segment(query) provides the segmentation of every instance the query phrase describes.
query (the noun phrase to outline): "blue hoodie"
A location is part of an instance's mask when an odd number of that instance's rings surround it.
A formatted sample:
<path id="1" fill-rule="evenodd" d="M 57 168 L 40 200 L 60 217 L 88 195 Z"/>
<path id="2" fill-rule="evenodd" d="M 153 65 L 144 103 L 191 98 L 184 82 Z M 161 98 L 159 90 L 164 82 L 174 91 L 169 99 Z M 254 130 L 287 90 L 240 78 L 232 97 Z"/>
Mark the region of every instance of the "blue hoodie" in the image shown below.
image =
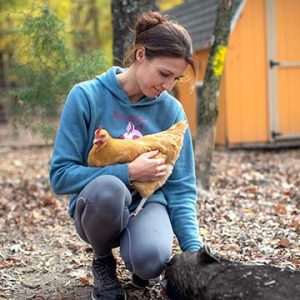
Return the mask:
<path id="1" fill-rule="evenodd" d="M 76 84 L 72 89 L 67 97 L 61 117 L 60 124 L 55 141 L 50 171 L 50 180 L 55 194 L 71 194 L 69 209 L 69 213 L 73 217 L 76 196 L 90 181 L 101 175 L 113 175 L 121 179 L 127 187 L 131 187 L 128 172 L 128 164 L 119 164 L 102 167 L 87 167 L 87 158 L 92 145 L 95 131 L 100 125 L 111 133 L 112 137 L 119 138 L 125 135 L 145 135 L 165 130 L 178 121 L 186 118 L 182 106 L 176 99 L 166 92 L 162 92 L 159 96 L 153 98 L 145 97 L 135 103 L 131 102 L 115 75 L 125 70 L 118 67 L 113 67 L 106 72 L 92 80 Z M 167 207 L 174 232 L 183 251 L 199 250 L 203 245 L 199 235 L 199 228 L 196 209 L 196 191 L 193 148 L 189 129 L 185 134 L 182 150 L 171 175 L 163 187 L 156 191 L 147 201 L 161 203 Z M 136 197 L 129 209 L 133 211 L 140 199 Z"/>

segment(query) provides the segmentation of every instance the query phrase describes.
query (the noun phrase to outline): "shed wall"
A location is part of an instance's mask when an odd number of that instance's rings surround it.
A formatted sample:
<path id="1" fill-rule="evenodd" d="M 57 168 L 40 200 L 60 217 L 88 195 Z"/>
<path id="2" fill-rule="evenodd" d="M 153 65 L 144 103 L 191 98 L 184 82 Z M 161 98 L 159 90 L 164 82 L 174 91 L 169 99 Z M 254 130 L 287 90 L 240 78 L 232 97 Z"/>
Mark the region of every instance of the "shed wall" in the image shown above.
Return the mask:
<path id="1" fill-rule="evenodd" d="M 219 113 L 217 125 L 216 143 L 221 145 L 254 142 L 263 142 L 268 141 L 268 117 L 267 78 L 267 70 L 268 66 L 266 48 L 266 34 L 265 5 L 263 0 L 249 0 L 246 5 L 231 35 L 228 46 L 225 69 L 221 85 L 219 100 Z M 193 136 L 196 132 L 196 96 L 194 91 L 190 94 L 191 83 L 178 83 L 178 95 L 186 111 Z M 209 52 L 209 48 L 204 50 L 196 52 L 195 56 L 199 65 L 197 81 L 203 81 Z"/>
<path id="2" fill-rule="evenodd" d="M 280 66 L 275 68 L 274 70 L 277 74 L 278 104 L 278 116 L 274 116 L 278 118 L 278 131 L 284 136 L 294 135 L 296 137 L 300 138 L 300 98 L 299 94 L 300 78 L 300 39 L 298 38 L 300 35 L 300 0 L 291 0 L 287 1 L 281 0 L 276 0 L 275 12 L 276 46 L 276 60 L 280 62 Z M 287 65 L 291 63 L 291 67 Z"/>
<path id="3" fill-rule="evenodd" d="M 237 24 L 230 37 L 225 71 L 226 81 L 226 111 L 220 112 L 226 114 L 227 126 L 227 142 L 230 144 L 248 142 L 263 142 L 268 140 L 268 118 L 267 83 L 267 71 L 268 65 L 266 47 L 266 25 L 264 1 L 258 0 L 250 0 L 246 5 Z"/>

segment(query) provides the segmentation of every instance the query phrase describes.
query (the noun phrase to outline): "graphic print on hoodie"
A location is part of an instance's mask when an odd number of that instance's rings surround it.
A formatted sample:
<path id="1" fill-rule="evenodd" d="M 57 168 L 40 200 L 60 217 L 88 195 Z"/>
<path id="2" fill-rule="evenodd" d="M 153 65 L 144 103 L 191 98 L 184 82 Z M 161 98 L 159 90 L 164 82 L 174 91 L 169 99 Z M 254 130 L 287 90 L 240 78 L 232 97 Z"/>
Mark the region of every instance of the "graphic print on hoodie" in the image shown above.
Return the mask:
<path id="1" fill-rule="evenodd" d="M 142 128 L 142 125 L 135 126 L 133 123 L 129 122 L 126 127 L 126 131 L 119 137 L 120 139 L 133 140 L 137 139 L 143 136 L 141 132 Z"/>

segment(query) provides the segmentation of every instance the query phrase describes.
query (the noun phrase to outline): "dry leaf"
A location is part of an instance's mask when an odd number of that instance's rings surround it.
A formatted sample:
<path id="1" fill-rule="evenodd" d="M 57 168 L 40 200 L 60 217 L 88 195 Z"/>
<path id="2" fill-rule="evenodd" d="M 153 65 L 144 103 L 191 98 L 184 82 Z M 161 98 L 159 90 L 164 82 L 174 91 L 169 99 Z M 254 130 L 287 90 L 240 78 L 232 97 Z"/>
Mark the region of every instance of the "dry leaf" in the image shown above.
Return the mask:
<path id="1" fill-rule="evenodd" d="M 257 188 L 255 187 L 249 187 L 243 190 L 247 193 L 256 194 L 257 192 Z"/>
<path id="2" fill-rule="evenodd" d="M 92 286 L 93 284 L 93 277 L 91 276 L 83 276 L 79 277 L 79 280 L 82 285 Z"/>
<path id="3" fill-rule="evenodd" d="M 300 259 L 291 258 L 291 259 L 288 260 L 295 265 L 300 266 Z"/>
<path id="4" fill-rule="evenodd" d="M 55 199 L 54 195 L 45 195 L 43 198 L 43 202 L 45 206 L 51 205 L 55 205 L 56 203 L 56 197 Z"/>
<path id="5" fill-rule="evenodd" d="M 288 239 L 282 239 L 278 242 L 278 246 L 284 247 L 285 248 L 289 246 L 289 244 L 290 244 Z"/>
<path id="6" fill-rule="evenodd" d="M 285 205 L 281 203 L 278 203 L 275 208 L 276 212 L 279 214 L 287 214 L 287 210 Z"/>

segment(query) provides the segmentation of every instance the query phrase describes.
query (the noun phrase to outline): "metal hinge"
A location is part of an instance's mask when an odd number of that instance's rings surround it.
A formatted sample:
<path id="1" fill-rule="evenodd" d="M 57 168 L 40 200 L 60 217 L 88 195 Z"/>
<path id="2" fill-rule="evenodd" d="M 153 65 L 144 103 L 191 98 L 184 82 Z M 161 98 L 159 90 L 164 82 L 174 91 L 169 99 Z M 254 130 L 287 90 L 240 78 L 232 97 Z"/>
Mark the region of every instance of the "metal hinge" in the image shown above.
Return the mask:
<path id="1" fill-rule="evenodd" d="M 271 68 L 272 68 L 276 66 L 280 66 L 280 62 L 276 61 L 275 61 L 271 59 L 269 62 L 270 69 Z"/>
<path id="2" fill-rule="evenodd" d="M 279 136 L 283 135 L 282 134 L 281 132 L 272 131 L 271 134 L 272 138 L 275 139 Z"/>

